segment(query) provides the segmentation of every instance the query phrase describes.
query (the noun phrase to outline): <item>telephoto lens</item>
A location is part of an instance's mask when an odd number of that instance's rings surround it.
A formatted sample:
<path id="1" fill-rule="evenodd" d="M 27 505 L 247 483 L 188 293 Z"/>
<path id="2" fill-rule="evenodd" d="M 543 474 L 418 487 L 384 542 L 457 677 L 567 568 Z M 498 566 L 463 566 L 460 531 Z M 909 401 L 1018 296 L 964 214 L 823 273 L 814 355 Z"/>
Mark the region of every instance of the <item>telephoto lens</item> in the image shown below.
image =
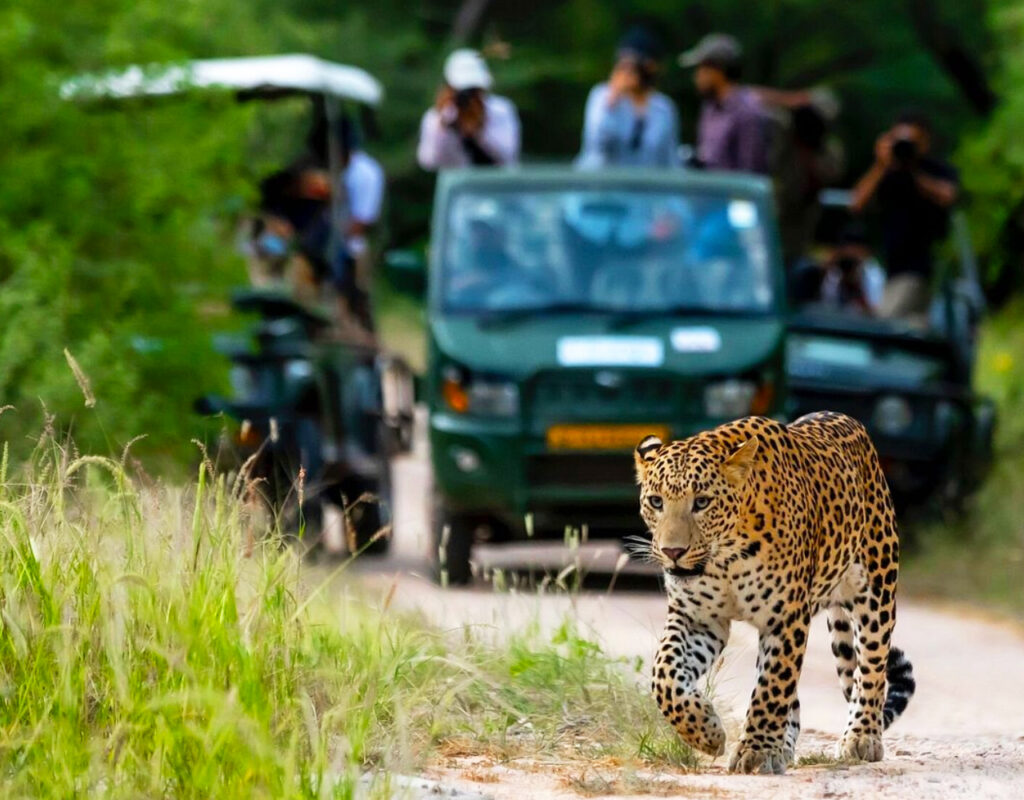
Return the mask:
<path id="1" fill-rule="evenodd" d="M 902 165 L 906 165 L 913 162 L 917 156 L 917 144 L 911 139 L 901 138 L 894 142 L 892 149 L 892 153 L 893 159 Z"/>
<path id="2" fill-rule="evenodd" d="M 460 110 L 464 110 L 470 105 L 478 90 L 473 88 L 465 89 L 456 92 L 454 100 L 456 107 Z"/>

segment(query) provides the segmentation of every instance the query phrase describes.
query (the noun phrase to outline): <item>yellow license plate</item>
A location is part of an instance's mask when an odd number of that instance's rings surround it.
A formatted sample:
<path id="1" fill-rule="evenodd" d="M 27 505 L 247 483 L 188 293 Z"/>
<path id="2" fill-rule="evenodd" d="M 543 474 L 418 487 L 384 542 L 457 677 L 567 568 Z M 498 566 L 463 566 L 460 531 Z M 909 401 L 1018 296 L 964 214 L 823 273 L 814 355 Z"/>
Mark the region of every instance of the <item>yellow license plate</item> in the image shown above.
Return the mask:
<path id="1" fill-rule="evenodd" d="M 547 430 L 547 445 L 549 449 L 602 450 L 630 450 L 636 447 L 643 438 L 649 435 L 656 435 L 666 442 L 670 437 L 670 429 L 664 425 L 554 425 Z"/>

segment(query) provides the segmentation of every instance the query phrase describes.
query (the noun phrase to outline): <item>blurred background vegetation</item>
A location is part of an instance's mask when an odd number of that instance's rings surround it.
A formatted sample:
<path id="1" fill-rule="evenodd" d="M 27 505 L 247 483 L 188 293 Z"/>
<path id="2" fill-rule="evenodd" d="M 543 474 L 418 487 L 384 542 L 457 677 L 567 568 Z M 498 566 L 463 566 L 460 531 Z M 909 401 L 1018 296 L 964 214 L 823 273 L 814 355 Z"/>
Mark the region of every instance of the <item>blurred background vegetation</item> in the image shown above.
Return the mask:
<path id="1" fill-rule="evenodd" d="M 847 151 L 845 185 L 867 166 L 876 134 L 907 104 L 927 109 L 935 119 L 941 147 L 962 169 L 974 231 L 992 298 L 1001 304 L 1018 285 L 1024 241 L 1024 144 L 1015 125 L 1024 115 L 1023 3 L 1009 0 L 864 0 L 854 3 L 783 0 L 754 4 L 737 0 L 381 0 L 341 4 L 333 0 L 67 0 L 14 0 L 0 7 L 0 287 L 0 381 L 4 403 L 16 406 L 0 418 L 0 434 L 19 453 L 40 428 L 45 408 L 86 450 L 115 450 L 140 431 L 148 436 L 136 451 L 164 471 L 186 462 L 201 422 L 190 410 L 193 397 L 223 384 L 225 366 L 209 347 L 210 332 L 230 326 L 225 291 L 246 278 L 234 241 L 239 214 L 253 203 L 257 179 L 300 152 L 305 131 L 302 103 L 236 104 L 228 97 L 206 97 L 171 103 L 131 103 L 115 109 L 61 102 L 56 91 L 60 81 L 79 72 L 122 65 L 203 57 L 304 52 L 367 68 L 388 91 L 369 150 L 384 162 L 389 178 L 389 232 L 392 245 L 424 240 L 433 180 L 414 165 L 414 145 L 420 114 L 433 99 L 441 63 L 452 46 L 467 42 L 488 52 L 501 92 L 513 98 L 522 112 L 525 154 L 532 160 L 564 160 L 576 151 L 586 90 L 606 75 L 618 34 L 634 21 L 645 21 L 658 31 L 673 54 L 713 29 L 734 32 L 746 45 L 746 80 L 781 87 L 829 86 L 843 103 L 836 130 Z M 681 104 L 684 139 L 692 140 L 697 103 L 688 74 L 667 59 L 661 86 Z M 98 404 L 88 412 L 62 353 L 67 346 L 92 381 Z"/>

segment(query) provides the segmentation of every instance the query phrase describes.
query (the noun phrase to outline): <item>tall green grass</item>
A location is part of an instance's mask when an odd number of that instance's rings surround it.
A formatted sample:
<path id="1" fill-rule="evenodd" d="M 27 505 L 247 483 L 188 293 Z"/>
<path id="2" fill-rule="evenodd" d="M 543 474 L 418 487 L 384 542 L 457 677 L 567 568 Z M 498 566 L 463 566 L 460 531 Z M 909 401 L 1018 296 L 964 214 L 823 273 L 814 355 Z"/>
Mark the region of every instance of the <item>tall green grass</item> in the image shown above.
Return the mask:
<path id="1" fill-rule="evenodd" d="M 388 774 L 416 770 L 440 750 L 545 757 L 573 754 L 616 757 L 684 766 L 693 761 L 654 707 L 634 666 L 609 658 L 568 621 L 551 636 L 534 629 L 482 636 L 468 629 L 444 633 L 381 605 L 366 602 L 341 565 L 336 580 L 315 585 L 300 555 L 276 534 L 264 535 L 259 516 L 243 500 L 246 490 L 203 466 L 196 483 L 183 489 L 151 485 L 129 474 L 122 459 L 83 457 L 45 437 L 25 473 L 10 477 L 4 457 L 0 475 L 0 795 L 14 797 L 352 797 L 360 785 L 376 796 L 389 796 Z"/>

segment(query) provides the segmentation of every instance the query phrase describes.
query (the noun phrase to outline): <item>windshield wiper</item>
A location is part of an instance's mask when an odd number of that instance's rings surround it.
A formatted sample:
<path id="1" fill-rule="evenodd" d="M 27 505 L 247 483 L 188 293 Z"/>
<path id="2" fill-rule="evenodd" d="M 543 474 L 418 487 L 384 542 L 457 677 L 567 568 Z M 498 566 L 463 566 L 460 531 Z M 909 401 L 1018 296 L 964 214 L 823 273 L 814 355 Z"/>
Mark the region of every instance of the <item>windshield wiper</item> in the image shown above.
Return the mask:
<path id="1" fill-rule="evenodd" d="M 562 302 L 539 306 L 509 308 L 494 310 L 482 310 L 476 316 L 477 322 L 482 327 L 498 326 L 517 322 L 535 316 L 541 316 L 576 313 L 605 315 L 621 313 L 621 309 L 598 306 L 589 303 L 573 302 Z"/>
<path id="2" fill-rule="evenodd" d="M 680 305 L 663 308 L 645 309 L 622 314 L 610 324 L 613 329 L 620 329 L 654 319 L 661 319 L 667 317 L 680 316 L 721 317 L 741 318 L 760 317 L 770 314 L 770 310 L 750 309 L 718 309 L 705 306 Z"/>
<path id="3" fill-rule="evenodd" d="M 612 329 L 620 329 L 649 320 L 673 316 L 738 317 L 757 317 L 767 315 L 769 311 L 749 309 L 716 309 L 703 306 L 683 305 L 664 308 L 631 310 L 620 306 L 603 306 L 580 302 L 561 302 L 540 306 L 508 308 L 493 310 L 481 310 L 474 315 L 480 327 L 501 326 L 540 316 L 577 313 L 607 316 L 611 318 L 609 324 Z"/>

